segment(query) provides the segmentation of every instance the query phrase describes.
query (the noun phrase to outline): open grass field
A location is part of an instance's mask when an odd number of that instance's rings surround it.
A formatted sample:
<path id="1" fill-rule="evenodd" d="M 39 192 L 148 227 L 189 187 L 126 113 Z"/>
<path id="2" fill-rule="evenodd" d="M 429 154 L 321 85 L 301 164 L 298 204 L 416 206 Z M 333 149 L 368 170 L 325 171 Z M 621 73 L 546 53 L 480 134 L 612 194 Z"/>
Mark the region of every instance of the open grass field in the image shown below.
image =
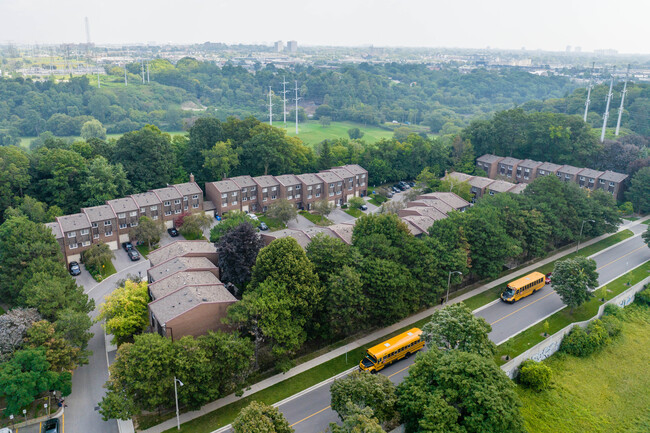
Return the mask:
<path id="1" fill-rule="evenodd" d="M 512 358 L 524 352 L 539 343 L 545 338 L 541 335 L 545 332 L 544 322 L 548 322 L 549 326 L 548 334 L 552 334 L 575 322 L 580 322 L 595 317 L 601 304 L 600 298 L 611 299 L 637 283 L 648 277 L 650 270 L 650 262 L 647 262 L 595 291 L 595 296 L 574 310 L 571 315 L 569 308 L 565 308 L 552 315 L 545 320 L 527 329 L 523 332 L 511 338 L 506 342 L 497 347 L 497 353 L 494 358 L 499 366 L 507 362 L 501 358 L 508 354 Z"/>
<path id="2" fill-rule="evenodd" d="M 587 257 L 626 239 L 631 238 L 634 234 L 629 230 L 624 230 L 600 241 L 581 249 L 578 253 L 574 252 L 563 257 L 559 260 L 564 260 L 575 257 L 578 255 Z M 484 292 L 478 294 L 464 301 L 465 305 L 474 310 L 495 300 L 498 299 L 506 284 L 495 287 Z M 552 272 L 556 261 L 554 261 L 538 267 L 535 271 L 545 274 Z"/>
<path id="3" fill-rule="evenodd" d="M 634 305 L 625 309 L 626 318 L 621 335 L 601 351 L 587 358 L 578 358 L 571 356 L 554 356 L 544 362 L 553 369 L 553 384 L 551 389 L 539 393 L 519 387 L 517 391 L 523 402 L 522 412 L 527 430 L 531 433 L 617 433 L 641 433 L 650 431 L 650 375 L 648 371 L 648 359 L 650 355 L 650 309 Z"/>
<path id="4" fill-rule="evenodd" d="M 295 134 L 295 126 L 287 122 L 287 134 L 290 136 L 296 136 L 302 140 L 305 145 L 313 146 L 326 139 L 349 138 L 347 131 L 351 128 L 358 127 L 365 135 L 361 138 L 368 143 L 373 143 L 383 138 L 391 138 L 393 135 L 393 131 L 373 126 L 365 126 L 361 124 L 345 121 L 344 122 L 334 121 L 328 126 L 323 127 L 318 121 L 308 121 L 299 125 L 299 135 Z M 283 124 L 278 122 L 274 122 L 274 126 L 283 128 Z"/>

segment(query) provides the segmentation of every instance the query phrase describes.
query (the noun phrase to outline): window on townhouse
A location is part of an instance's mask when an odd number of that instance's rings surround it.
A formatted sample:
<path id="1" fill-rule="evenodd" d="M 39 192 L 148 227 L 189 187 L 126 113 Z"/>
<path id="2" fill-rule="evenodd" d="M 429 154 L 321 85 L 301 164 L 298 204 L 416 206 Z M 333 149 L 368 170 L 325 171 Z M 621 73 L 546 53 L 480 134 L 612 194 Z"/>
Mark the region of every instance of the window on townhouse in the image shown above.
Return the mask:
<path id="1" fill-rule="evenodd" d="M 184 210 L 188 210 L 188 205 L 185 205 L 184 208 Z"/>
<path id="2" fill-rule="evenodd" d="M 288 195 L 287 198 L 288 200 L 292 200 L 293 199 L 293 195 Z"/>
<path id="3" fill-rule="evenodd" d="M 312 186 L 308 186 L 307 190 L 308 188 L 308 191 L 310 191 L 314 188 Z"/>
<path id="4" fill-rule="evenodd" d="M 174 204 L 180 204 L 181 202 L 181 200 L 179 199 L 175 199 L 174 202 Z"/>
<path id="5" fill-rule="evenodd" d="M 192 207 L 193 208 L 195 209 L 199 207 L 199 204 L 193 204 Z"/>
<path id="6" fill-rule="evenodd" d="M 174 209 L 174 214 L 180 214 L 181 212 L 181 210 L 180 209 L 176 209 L 175 211 Z"/>
<path id="7" fill-rule="evenodd" d="M 316 198 L 320 197 L 321 195 L 321 193 L 319 192 L 316 193 Z"/>
<path id="8" fill-rule="evenodd" d="M 593 184 L 595 180 L 592 178 L 590 178 L 589 181 L 590 184 Z"/>
<path id="9" fill-rule="evenodd" d="M 490 190 L 489 193 L 489 195 L 493 195 L 492 196 L 496 193 L 494 191 Z"/>
<path id="10" fill-rule="evenodd" d="M 540 175 L 544 175 L 545 173 L 545 171 L 543 170 L 539 170 Z"/>
<path id="11" fill-rule="evenodd" d="M 288 188 L 287 186 L 287 191 L 292 191 L 293 189 L 293 187 L 289 186 Z"/>
<path id="12" fill-rule="evenodd" d="M 107 231 L 104 233 L 106 238 L 107 237 L 113 236 L 111 235 L 113 234 L 112 231 Z"/>
<path id="13" fill-rule="evenodd" d="M 145 208 L 140 208 L 140 212 L 143 213 L 145 213 Z"/>
<path id="14" fill-rule="evenodd" d="M 271 198 L 271 200 L 275 200 L 277 197 L 277 195 L 272 195 Z"/>
<path id="15" fill-rule="evenodd" d="M 244 202 L 248 200 L 249 199 L 245 196 L 242 197 L 242 202 Z"/>
<path id="16" fill-rule="evenodd" d="M 133 217 L 137 216 L 137 211 L 133 211 L 128 214 L 132 217 Z"/>
<path id="17" fill-rule="evenodd" d="M 251 201 L 255 201 L 256 200 L 256 196 L 251 196 L 250 199 Z"/>
<path id="18" fill-rule="evenodd" d="M 330 191 L 329 194 L 330 197 L 334 195 L 334 192 L 332 191 Z"/>
<path id="19" fill-rule="evenodd" d="M 92 223 L 92 228 L 97 228 L 98 226 L 99 225 L 95 222 Z"/>
<path id="20" fill-rule="evenodd" d="M 272 186 L 271 191 L 276 191 L 277 189 L 277 187 L 273 187 Z"/>
<path id="21" fill-rule="evenodd" d="M 109 220 L 105 221 L 104 222 L 104 226 L 111 226 L 112 224 L 113 223 Z"/>
<path id="22" fill-rule="evenodd" d="M 330 183 L 329 186 L 330 189 L 333 189 L 334 187 L 334 183 Z"/>
<path id="23" fill-rule="evenodd" d="M 83 235 L 87 235 L 89 234 L 89 230 L 87 229 L 82 229 L 81 231 L 80 229 L 80 233 L 83 237 Z"/>
<path id="24" fill-rule="evenodd" d="M 124 213 L 120 213 L 119 215 L 118 213 L 118 218 L 122 219 L 126 218 L 126 214 Z"/>
<path id="25" fill-rule="evenodd" d="M 612 187 L 616 186 L 615 185 L 615 182 L 609 182 L 609 186 Z"/>
<path id="26" fill-rule="evenodd" d="M 166 211 L 165 214 L 165 216 L 169 216 L 173 214 L 172 213 L 171 211 Z"/>
<path id="27" fill-rule="evenodd" d="M 238 202 L 236 199 L 234 202 L 233 200 L 231 204 L 233 205 L 237 205 L 238 203 Z"/>
<path id="28" fill-rule="evenodd" d="M 236 197 L 237 196 L 237 192 L 232 192 L 231 195 L 232 197 Z"/>
<path id="29" fill-rule="evenodd" d="M 244 187 L 244 189 L 243 187 L 241 191 L 243 192 L 247 192 L 247 188 Z"/>
<path id="30" fill-rule="evenodd" d="M 120 223 L 119 226 L 120 229 L 124 229 L 127 228 L 127 224 L 125 223 Z"/>
<path id="31" fill-rule="evenodd" d="M 342 182 L 337 182 L 337 186 L 340 187 L 342 186 Z"/>
<path id="32" fill-rule="evenodd" d="M 580 181 L 584 181 L 585 179 L 585 177 L 584 176 L 580 176 Z"/>
<path id="33" fill-rule="evenodd" d="M 153 215 L 152 218 L 153 220 L 157 220 L 158 219 L 158 215 Z"/>
<path id="34" fill-rule="evenodd" d="M 571 178 L 572 177 L 568 174 L 565 174 L 565 179 L 567 179 L 567 180 Z"/>
<path id="35" fill-rule="evenodd" d="M 300 194 L 298 192 L 295 196 L 295 198 L 300 198 Z"/>
<path id="36" fill-rule="evenodd" d="M 99 238 L 99 234 L 97 233 L 98 234 L 94 234 L 93 237 L 94 239 L 98 239 Z"/>
<path id="37" fill-rule="evenodd" d="M 138 226 L 138 222 L 132 222 L 131 224 L 130 222 L 130 227 L 134 227 Z"/>
<path id="38" fill-rule="evenodd" d="M 164 204 L 164 206 L 170 206 L 171 204 L 171 202 L 169 201 L 165 201 Z"/>
<path id="39" fill-rule="evenodd" d="M 524 169 L 524 173 L 529 173 L 530 171 L 530 169 L 526 168 Z"/>
<path id="40" fill-rule="evenodd" d="M 71 249 L 75 249 L 78 248 L 78 244 L 76 243 L 72 243 L 74 244 L 70 244 L 69 248 Z"/>
<path id="41" fill-rule="evenodd" d="M 301 185 L 296 185 L 295 188 L 296 190 L 300 190 L 301 189 Z"/>
<path id="42" fill-rule="evenodd" d="M 263 193 L 267 193 L 268 191 L 268 189 L 267 188 L 263 188 L 262 191 Z"/>
<path id="43" fill-rule="evenodd" d="M 308 194 L 307 198 L 310 199 L 312 198 L 312 194 Z"/>
<path id="44" fill-rule="evenodd" d="M 252 187 L 251 188 L 251 192 L 255 192 L 256 191 L 256 187 L 254 186 Z"/>
<path id="45" fill-rule="evenodd" d="M 157 211 L 157 206 L 151 206 L 150 209 L 152 211 Z"/>
<path id="46" fill-rule="evenodd" d="M 188 197 L 186 196 L 184 196 L 183 199 L 184 202 L 188 201 Z"/>
<path id="47" fill-rule="evenodd" d="M 192 196 L 192 199 L 198 199 L 198 194 L 196 194 Z"/>
<path id="48" fill-rule="evenodd" d="M 85 241 L 83 242 L 82 243 L 82 247 L 85 247 L 90 245 L 92 243 L 89 241 Z"/>
<path id="49" fill-rule="evenodd" d="M 263 201 L 267 201 L 267 197 L 263 197 Z"/>
<path id="50" fill-rule="evenodd" d="M 222 193 L 221 196 L 222 200 L 223 199 L 227 198 L 227 193 Z"/>
<path id="51" fill-rule="evenodd" d="M 605 184 L 605 180 L 601 179 L 599 179 L 599 184 Z"/>

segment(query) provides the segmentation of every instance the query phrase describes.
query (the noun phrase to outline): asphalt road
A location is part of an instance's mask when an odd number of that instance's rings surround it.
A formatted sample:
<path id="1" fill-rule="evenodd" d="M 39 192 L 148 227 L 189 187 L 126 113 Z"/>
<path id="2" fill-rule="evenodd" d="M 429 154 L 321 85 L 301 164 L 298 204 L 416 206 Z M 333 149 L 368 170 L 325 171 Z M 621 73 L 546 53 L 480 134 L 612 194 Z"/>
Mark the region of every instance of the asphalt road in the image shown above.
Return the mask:
<path id="1" fill-rule="evenodd" d="M 559 297 L 549 285 L 538 292 L 512 305 L 499 302 L 493 304 L 477 313 L 493 325 L 493 331 L 489 336 L 492 341 L 498 343 L 561 308 L 563 304 Z M 330 384 L 326 384 L 279 406 L 280 410 L 297 433 L 312 433 L 324 431 L 330 423 L 339 421 L 337 415 L 330 407 Z M 612 248 L 594 256 L 600 276 L 599 281 L 602 284 L 614 279 L 650 259 L 650 250 L 639 235 L 620 243 Z M 414 362 L 414 358 L 409 358 L 386 368 L 381 372 L 386 375 L 395 383 L 399 383 L 408 373 L 408 367 Z M 648 226 L 641 225 L 630 228 L 636 234 L 641 233 Z"/>

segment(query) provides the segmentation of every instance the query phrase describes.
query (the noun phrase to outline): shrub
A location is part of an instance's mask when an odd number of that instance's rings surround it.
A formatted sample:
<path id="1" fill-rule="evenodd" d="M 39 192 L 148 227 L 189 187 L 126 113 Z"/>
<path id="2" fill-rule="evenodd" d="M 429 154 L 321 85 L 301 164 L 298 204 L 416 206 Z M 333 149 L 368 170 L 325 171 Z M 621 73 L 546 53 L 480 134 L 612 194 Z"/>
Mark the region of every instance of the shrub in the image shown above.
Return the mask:
<path id="1" fill-rule="evenodd" d="M 570 332 L 564 338 L 559 349 L 565 352 L 578 357 L 583 357 L 588 356 L 607 344 L 611 341 L 611 336 L 619 335 L 621 328 L 621 322 L 609 315 L 606 322 L 596 319 L 589 323 L 586 330 L 579 326 L 574 326 Z M 619 322 L 615 324 L 614 320 Z"/>
<path id="2" fill-rule="evenodd" d="M 574 326 L 568 334 L 563 339 L 560 346 L 560 350 L 578 357 L 586 356 L 590 353 L 587 348 L 589 344 L 587 334 L 583 328 L 579 326 Z"/>
<path id="3" fill-rule="evenodd" d="M 619 317 L 622 313 L 623 309 L 617 305 L 613 304 L 607 304 L 604 309 L 604 316 L 610 316 Z"/>
<path id="4" fill-rule="evenodd" d="M 551 368 L 544 364 L 529 359 L 523 362 L 520 366 L 520 370 L 518 378 L 521 384 L 538 392 L 542 391 L 548 388 L 550 384 L 552 372 Z"/>
<path id="5" fill-rule="evenodd" d="M 635 296 L 635 302 L 641 305 L 648 307 L 650 307 L 650 290 L 646 289 L 645 290 L 638 292 Z"/>
<path id="6" fill-rule="evenodd" d="M 589 339 L 589 346 L 592 353 L 596 351 L 600 348 L 610 343 L 611 339 L 609 334 L 602 321 L 597 319 L 589 323 L 587 328 L 587 332 Z"/>
<path id="7" fill-rule="evenodd" d="M 617 316 L 613 315 L 606 315 L 601 320 L 602 324 L 605 329 L 610 337 L 616 337 L 621 333 L 622 329 L 622 324 L 620 320 Z"/>

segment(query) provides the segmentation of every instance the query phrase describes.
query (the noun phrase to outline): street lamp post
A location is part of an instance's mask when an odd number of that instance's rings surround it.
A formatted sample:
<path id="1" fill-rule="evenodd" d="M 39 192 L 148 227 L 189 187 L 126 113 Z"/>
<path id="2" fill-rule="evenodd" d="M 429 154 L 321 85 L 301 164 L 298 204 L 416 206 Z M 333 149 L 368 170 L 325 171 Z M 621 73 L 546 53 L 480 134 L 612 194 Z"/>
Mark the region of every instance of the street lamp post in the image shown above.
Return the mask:
<path id="1" fill-rule="evenodd" d="M 180 430 L 180 423 L 179 410 L 177 392 L 177 381 L 180 386 L 184 386 L 184 384 L 178 379 L 174 376 L 174 387 L 175 395 L 176 409 L 177 425 L 177 429 Z"/>
<path id="2" fill-rule="evenodd" d="M 578 252 L 581 239 L 585 222 L 588 222 L 595 223 L 595 220 L 583 220 L 581 226 L 580 234 L 578 240 L 577 246 L 576 248 L 576 252 Z"/>
<path id="3" fill-rule="evenodd" d="M 452 274 L 458 274 L 462 275 L 462 272 L 458 271 L 451 271 L 449 272 L 448 281 L 448 285 L 447 289 L 446 296 L 445 304 L 448 303 L 448 299 L 450 287 L 450 282 Z"/>

